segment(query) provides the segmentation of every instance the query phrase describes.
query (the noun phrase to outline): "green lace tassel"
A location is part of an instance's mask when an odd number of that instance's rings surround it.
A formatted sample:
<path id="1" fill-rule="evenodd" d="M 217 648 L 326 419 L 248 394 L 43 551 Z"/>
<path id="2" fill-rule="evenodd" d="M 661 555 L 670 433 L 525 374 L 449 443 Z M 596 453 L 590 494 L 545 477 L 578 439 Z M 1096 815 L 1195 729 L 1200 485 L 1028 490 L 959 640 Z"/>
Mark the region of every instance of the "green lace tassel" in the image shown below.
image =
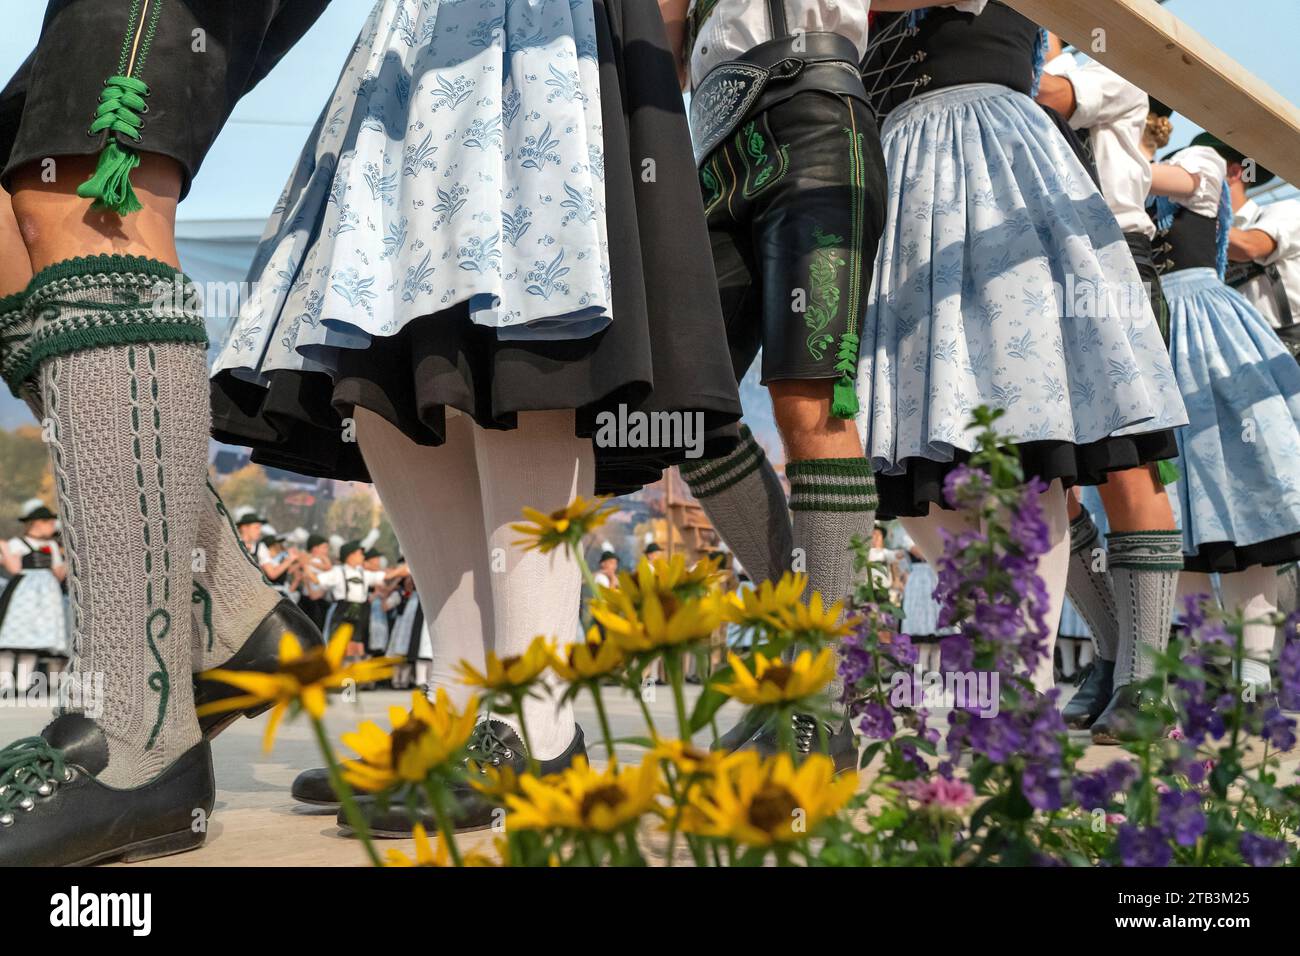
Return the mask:
<path id="1" fill-rule="evenodd" d="M 1157 465 L 1158 476 L 1162 485 L 1169 485 L 1178 481 L 1181 477 L 1181 473 L 1174 461 L 1166 459 L 1158 462 Z"/>
<path id="2" fill-rule="evenodd" d="M 143 208 L 128 177 L 140 164 L 139 154 L 122 147 L 112 139 L 101 153 L 95 173 L 77 189 L 78 197 L 93 199 L 92 209 L 108 211 L 124 216 Z"/>
<path id="3" fill-rule="evenodd" d="M 852 377 L 845 375 L 835 383 L 833 392 L 832 415 L 839 418 L 848 419 L 856 417 L 859 409 L 855 384 Z"/>

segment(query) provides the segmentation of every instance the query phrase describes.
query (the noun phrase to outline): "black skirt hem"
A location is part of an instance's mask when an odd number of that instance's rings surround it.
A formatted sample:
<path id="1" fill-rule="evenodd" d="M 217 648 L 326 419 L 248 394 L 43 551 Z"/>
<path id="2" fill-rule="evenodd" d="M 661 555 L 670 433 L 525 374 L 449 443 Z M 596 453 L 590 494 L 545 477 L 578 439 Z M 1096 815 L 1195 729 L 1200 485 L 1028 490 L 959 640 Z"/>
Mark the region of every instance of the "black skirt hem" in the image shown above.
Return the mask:
<path id="1" fill-rule="evenodd" d="M 1225 541 L 1204 543 L 1199 546 L 1197 554 L 1184 557 L 1184 570 L 1210 574 L 1239 572 L 1254 566 L 1277 566 L 1300 560 L 1300 532 L 1244 546 Z"/>
<path id="2" fill-rule="evenodd" d="M 1104 484 L 1107 474 L 1177 457 L 1178 451 L 1174 431 L 1168 430 L 1129 436 L 1113 436 L 1084 446 L 1062 441 L 1038 441 L 1021 443 L 1010 446 L 1018 452 L 1026 479 L 1037 477 L 1048 483 L 1060 479 L 1065 487 Z M 908 459 L 906 473 L 899 475 L 875 475 L 880 504 L 876 515 L 881 519 L 926 516 L 932 503 L 947 508 L 943 493 L 944 479 L 956 467 L 969 461 L 970 452 L 957 451 L 952 461 L 943 462 L 920 458 Z"/>

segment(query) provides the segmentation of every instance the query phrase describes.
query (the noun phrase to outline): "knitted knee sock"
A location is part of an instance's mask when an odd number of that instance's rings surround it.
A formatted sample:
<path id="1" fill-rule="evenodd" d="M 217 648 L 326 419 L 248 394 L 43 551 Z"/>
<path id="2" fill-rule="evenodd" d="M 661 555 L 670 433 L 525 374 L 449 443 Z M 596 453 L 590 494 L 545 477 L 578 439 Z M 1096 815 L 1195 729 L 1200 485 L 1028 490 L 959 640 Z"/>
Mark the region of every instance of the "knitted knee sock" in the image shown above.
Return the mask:
<path id="1" fill-rule="evenodd" d="M 1117 605 L 1119 628 L 1114 686 L 1118 688 L 1132 682 L 1141 682 L 1155 673 L 1152 652 L 1162 652 L 1167 645 L 1179 575 L 1182 567 L 1182 537 L 1179 531 L 1140 531 L 1108 534 L 1109 567 Z"/>
<path id="2" fill-rule="evenodd" d="M 785 492 L 768 458 L 747 427 L 742 425 L 740 445 L 725 457 L 680 465 L 680 472 L 716 529 L 756 585 L 766 580 L 775 580 L 790 567 L 792 547 L 792 526 Z"/>
<path id="3" fill-rule="evenodd" d="M 193 636 L 192 665 L 195 672 L 220 666 L 231 659 L 280 599 L 280 594 L 270 587 L 255 560 L 242 545 L 230 515 L 216 490 L 205 477 L 205 500 L 200 510 L 197 547 L 191 563 L 193 573 L 192 590 Z"/>
<path id="4" fill-rule="evenodd" d="M 790 462 L 786 468 L 791 487 L 790 504 L 793 515 L 793 540 L 796 556 L 802 556 L 804 569 L 809 577 L 809 594 L 819 591 L 826 606 L 850 597 L 853 582 L 853 557 L 849 549 L 853 537 L 870 540 L 878 499 L 871 465 L 864 457 L 838 459 L 820 459 Z M 831 700 L 838 700 L 844 690 L 837 679 L 828 690 Z"/>
<path id="5" fill-rule="evenodd" d="M 173 268 L 157 261 L 112 255 L 63 262 L 38 274 L 27 291 L 33 325 L 21 380 L 39 363 L 39 388 L 50 431 L 50 445 L 68 563 L 76 673 L 102 680 L 103 698 L 97 721 L 108 738 L 109 763 L 98 779 L 111 786 L 132 788 L 149 781 L 200 739 L 191 686 L 191 563 L 203 495 L 209 424 L 203 316 L 179 306 L 187 296 L 160 293 L 178 279 Z"/>
<path id="6" fill-rule="evenodd" d="M 1106 572 L 1106 554 L 1100 543 L 1098 530 L 1086 508 L 1070 524 L 1070 554 L 1067 581 L 1067 595 L 1091 630 L 1098 655 L 1106 661 L 1115 661 L 1118 645 L 1118 625 L 1115 599 L 1110 579 Z"/>
<path id="7" fill-rule="evenodd" d="M 524 505 L 546 512 L 561 508 L 578 495 L 589 497 L 594 486 L 594 462 L 591 441 L 574 437 L 574 412 L 521 412 L 517 429 L 508 431 L 474 428 L 474 441 L 489 554 L 503 556 L 503 565 L 491 577 L 494 623 L 493 651 L 501 658 L 522 654 L 538 634 L 555 638 L 561 646 L 580 640 L 581 569 L 569 554 L 528 552 L 515 544 L 520 535 L 509 527 L 520 520 Z M 572 703 L 560 703 L 553 686 L 549 697 L 525 701 L 524 712 L 534 757 L 543 761 L 559 756 L 572 742 L 576 727 Z"/>

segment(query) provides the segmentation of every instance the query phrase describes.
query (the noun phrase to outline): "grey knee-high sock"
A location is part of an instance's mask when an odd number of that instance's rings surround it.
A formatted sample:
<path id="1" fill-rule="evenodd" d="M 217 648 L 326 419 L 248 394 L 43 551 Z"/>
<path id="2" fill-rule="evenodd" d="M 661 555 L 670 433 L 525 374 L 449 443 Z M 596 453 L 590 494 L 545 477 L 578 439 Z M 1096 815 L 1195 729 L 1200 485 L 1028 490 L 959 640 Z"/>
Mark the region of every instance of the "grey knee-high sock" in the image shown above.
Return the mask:
<path id="1" fill-rule="evenodd" d="M 792 526 L 785 492 L 769 460 L 747 426 L 741 426 L 741 443 L 729 454 L 721 458 L 684 464 L 680 468 L 681 474 L 720 535 L 739 560 L 754 583 L 778 579 L 790 566 L 792 548 Z"/>
<path id="2" fill-rule="evenodd" d="M 1100 536 L 1088 510 L 1084 508 L 1070 524 L 1070 553 L 1066 589 L 1068 597 L 1090 628 L 1098 655 L 1102 660 L 1115 661 L 1119 641 L 1116 601 L 1110 578 L 1105 570 L 1106 564 L 1104 551 L 1101 547 Z"/>
<path id="3" fill-rule="evenodd" d="M 74 667 L 86 690 L 102 688 L 102 699 L 88 699 L 84 709 L 106 733 L 110 760 L 98 778 L 109 786 L 132 788 L 150 781 L 201 738 L 193 704 L 191 673 L 191 557 L 196 541 L 210 426 L 202 317 L 159 295 L 158 284 L 176 281 L 174 270 L 160 262 L 113 256 L 63 262 L 39 274 L 28 289 L 36 322 L 32 337 L 40 394 L 50 431 L 50 446 L 69 568 L 68 581 L 74 616 Z"/>
<path id="4" fill-rule="evenodd" d="M 1118 609 L 1119 635 L 1114 682 L 1115 687 L 1145 680 L 1154 674 L 1153 652 L 1163 652 L 1166 647 L 1176 598 L 1178 577 L 1183 565 L 1181 532 L 1176 531 L 1140 531 L 1108 534 L 1109 566 Z"/>
<path id="5" fill-rule="evenodd" d="M 193 559 L 192 611 L 194 620 L 192 661 L 195 672 L 216 667 L 230 660 L 282 597 L 269 585 L 253 557 L 244 548 L 228 511 L 215 489 L 205 477 L 205 499 L 200 510 L 197 547 Z"/>
<path id="6" fill-rule="evenodd" d="M 791 488 L 790 505 L 793 515 L 793 539 L 796 555 L 800 555 L 809 578 L 809 592 L 818 591 L 826 605 L 849 598 L 854 581 L 853 556 L 849 549 L 853 537 L 870 540 L 878 501 L 873 473 L 869 461 L 860 458 L 820 459 L 791 462 L 786 466 Z M 828 690 L 832 700 L 838 699 L 843 689 L 837 680 Z"/>
<path id="7" fill-rule="evenodd" d="M 40 421 L 44 416 L 37 385 L 30 362 L 31 347 L 30 338 L 32 318 L 28 309 L 27 292 L 16 294 L 0 297 L 0 375 L 9 385 L 14 394 L 25 402 L 35 417 Z"/>

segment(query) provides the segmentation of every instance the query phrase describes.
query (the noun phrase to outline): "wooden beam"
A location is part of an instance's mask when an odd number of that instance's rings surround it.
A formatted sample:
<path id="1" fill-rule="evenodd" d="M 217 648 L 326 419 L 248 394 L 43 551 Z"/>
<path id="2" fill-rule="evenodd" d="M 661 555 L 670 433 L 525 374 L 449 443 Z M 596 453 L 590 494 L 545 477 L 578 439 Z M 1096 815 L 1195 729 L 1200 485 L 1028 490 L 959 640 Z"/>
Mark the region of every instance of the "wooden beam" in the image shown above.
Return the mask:
<path id="1" fill-rule="evenodd" d="M 1300 184 L 1300 110 L 1247 70 L 1153 0 L 1004 0 L 1007 4 L 1064 39 L 1291 183 Z M 1258 20 L 1261 44 L 1291 44 L 1293 37 L 1270 33 L 1267 16 Z M 1226 12 L 1238 8 L 1245 0 L 1221 0 Z"/>

